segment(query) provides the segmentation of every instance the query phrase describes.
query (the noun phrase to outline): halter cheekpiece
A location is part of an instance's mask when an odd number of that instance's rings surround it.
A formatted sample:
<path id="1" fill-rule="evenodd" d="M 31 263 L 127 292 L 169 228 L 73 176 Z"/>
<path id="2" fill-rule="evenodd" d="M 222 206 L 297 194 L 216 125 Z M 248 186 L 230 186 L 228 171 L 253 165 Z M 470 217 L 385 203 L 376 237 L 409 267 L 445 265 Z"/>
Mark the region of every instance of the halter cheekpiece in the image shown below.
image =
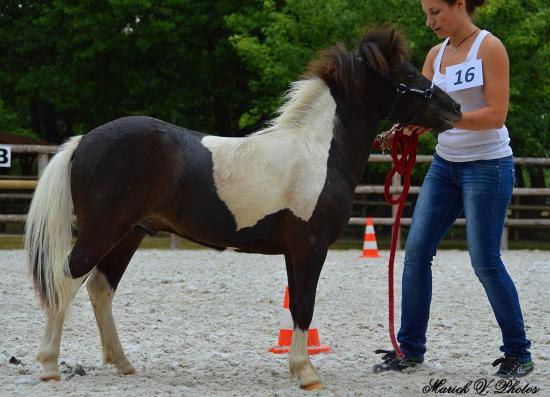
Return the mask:
<path id="1" fill-rule="evenodd" d="M 410 93 L 423 96 L 426 99 L 409 120 L 396 120 L 403 125 L 412 124 L 417 118 L 427 103 L 433 97 L 433 81 L 430 87 L 423 90 L 410 87 L 407 84 L 397 81 L 387 73 L 383 74 L 379 72 L 368 62 L 360 56 L 357 58 L 366 66 L 376 74 L 382 77 L 386 81 L 390 83 L 396 89 L 396 94 L 392 103 L 390 110 L 384 118 L 390 120 L 394 117 L 395 110 L 397 109 L 400 99 L 405 95 Z"/>

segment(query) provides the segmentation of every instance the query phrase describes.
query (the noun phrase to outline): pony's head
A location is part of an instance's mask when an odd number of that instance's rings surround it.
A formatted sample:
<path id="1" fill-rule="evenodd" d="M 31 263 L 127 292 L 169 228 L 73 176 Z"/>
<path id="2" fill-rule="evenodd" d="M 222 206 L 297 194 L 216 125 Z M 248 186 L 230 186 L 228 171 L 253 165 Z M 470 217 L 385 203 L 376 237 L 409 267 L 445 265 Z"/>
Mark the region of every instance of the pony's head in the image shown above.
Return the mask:
<path id="1" fill-rule="evenodd" d="M 452 128 L 452 122 L 461 118 L 460 105 L 421 74 L 407 59 L 408 54 L 404 38 L 394 28 L 380 27 L 366 32 L 361 39 L 356 51 L 347 51 L 341 44 L 322 52 L 320 57 L 310 65 L 309 72 L 323 79 L 335 94 L 349 103 L 364 108 L 365 112 L 373 112 L 379 117 L 403 124 L 415 124 L 429 128 L 439 132 Z"/>

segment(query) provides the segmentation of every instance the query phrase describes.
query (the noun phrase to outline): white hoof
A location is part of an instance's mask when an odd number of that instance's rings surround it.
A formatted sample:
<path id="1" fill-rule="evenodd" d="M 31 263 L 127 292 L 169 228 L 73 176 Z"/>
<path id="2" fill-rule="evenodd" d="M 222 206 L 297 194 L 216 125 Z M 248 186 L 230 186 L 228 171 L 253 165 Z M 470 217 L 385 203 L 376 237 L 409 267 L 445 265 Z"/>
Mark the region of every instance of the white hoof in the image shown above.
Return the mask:
<path id="1" fill-rule="evenodd" d="M 42 352 L 37 355 L 36 360 L 41 364 L 43 368 L 41 373 L 39 376 L 42 381 L 47 382 L 51 380 L 57 381 L 61 381 L 61 376 L 59 368 L 57 362 L 57 356 L 54 355 L 46 351 L 47 352 Z"/>

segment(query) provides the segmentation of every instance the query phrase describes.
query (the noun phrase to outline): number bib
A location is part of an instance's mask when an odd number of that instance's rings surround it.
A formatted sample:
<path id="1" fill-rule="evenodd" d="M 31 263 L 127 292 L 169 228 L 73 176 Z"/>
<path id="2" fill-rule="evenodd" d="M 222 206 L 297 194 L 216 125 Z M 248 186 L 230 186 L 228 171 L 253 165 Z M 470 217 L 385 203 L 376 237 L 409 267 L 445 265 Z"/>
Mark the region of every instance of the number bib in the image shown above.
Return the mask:
<path id="1" fill-rule="evenodd" d="M 11 165 L 11 146 L 4 145 L 0 145 L 0 167 L 10 167 Z"/>
<path id="2" fill-rule="evenodd" d="M 451 92 L 483 85 L 483 68 L 481 59 L 476 59 L 476 60 L 456 65 L 450 66 L 446 68 L 446 74 L 447 92 Z"/>

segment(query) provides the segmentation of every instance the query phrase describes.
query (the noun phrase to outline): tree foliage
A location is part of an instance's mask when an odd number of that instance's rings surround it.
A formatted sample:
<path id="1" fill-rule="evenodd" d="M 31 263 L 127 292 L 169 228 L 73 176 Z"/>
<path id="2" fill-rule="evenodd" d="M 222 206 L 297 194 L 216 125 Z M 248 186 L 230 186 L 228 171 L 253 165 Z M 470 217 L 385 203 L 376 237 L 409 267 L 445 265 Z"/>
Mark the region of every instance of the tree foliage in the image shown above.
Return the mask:
<path id="1" fill-rule="evenodd" d="M 223 135 L 242 135 L 259 126 L 279 105 L 280 98 L 290 82 L 298 78 L 318 51 L 337 42 L 353 47 L 360 33 L 368 26 L 386 23 L 396 24 L 407 36 L 413 63 L 421 68 L 428 49 L 438 40 L 424 25 L 425 20 L 418 0 L 355 1 L 347 0 L 218 0 L 85 0 L 77 2 L 66 0 L 4 0 L 0 9 L 0 129 L 31 131 L 51 142 L 58 142 L 75 133 L 85 133 L 97 125 L 121 116 L 133 114 L 151 115 L 186 127 Z M 478 10 L 478 24 L 497 35 L 506 45 L 511 63 L 511 101 L 508 123 L 516 155 L 548 156 L 550 144 L 549 129 L 550 59 L 550 3 L 546 0 L 489 0 L 487 5 Z M 435 139 L 430 137 L 422 143 L 422 152 L 432 152 Z"/>
<path id="2" fill-rule="evenodd" d="M 229 35 L 222 18 L 235 11 L 241 2 L 228 0 L 215 2 L 188 0 L 88 0 L 76 2 L 68 0 L 40 1 L 6 1 L 0 9 L 0 89 L 10 111 L 17 111 L 21 123 L 53 143 L 75 133 L 82 133 L 106 121 L 129 114 L 151 115 L 176 123 L 212 132 L 233 133 L 237 130 L 236 119 L 247 107 L 248 91 L 240 61 L 227 39 Z"/>
<path id="3" fill-rule="evenodd" d="M 257 2 L 258 6 L 226 19 L 234 33 L 230 40 L 251 72 L 250 89 L 255 94 L 251 108 L 241 117 L 241 126 L 253 125 L 270 113 L 277 105 L 279 96 L 289 82 L 297 78 L 316 51 L 337 41 L 353 44 L 362 28 L 374 24 L 393 23 L 406 34 L 411 52 L 411 60 L 420 69 L 428 51 L 438 40 L 431 31 L 426 28 L 424 16 L 418 0 L 380 1 L 355 2 L 350 0 L 331 0 L 320 2 L 313 0 L 289 0 L 285 2 L 267 1 Z M 490 0 L 487 6 L 478 9 L 477 21 L 480 26 L 492 32 L 501 39 L 507 48 L 511 64 L 511 78 L 510 82 L 511 100 L 507 124 L 511 132 L 514 150 L 517 155 L 532 156 L 550 156 L 549 116 L 550 64 L 550 3 L 546 0 Z M 422 141 L 421 150 L 426 153 L 433 151 L 435 139 L 432 135 Z"/>

